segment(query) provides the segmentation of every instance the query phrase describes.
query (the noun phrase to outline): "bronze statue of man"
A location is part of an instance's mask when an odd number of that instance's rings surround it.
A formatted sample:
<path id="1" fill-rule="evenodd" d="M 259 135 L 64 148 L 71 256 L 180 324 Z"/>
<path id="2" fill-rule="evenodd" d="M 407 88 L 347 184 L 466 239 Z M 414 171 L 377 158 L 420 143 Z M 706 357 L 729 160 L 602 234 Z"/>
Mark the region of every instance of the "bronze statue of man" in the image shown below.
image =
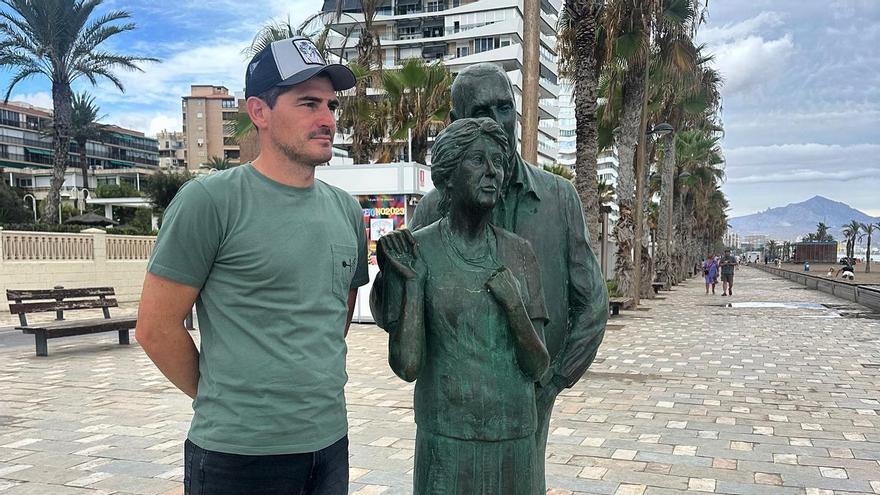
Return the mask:
<path id="1" fill-rule="evenodd" d="M 530 495 L 534 493 L 537 457 L 534 438 L 538 425 L 534 383 L 546 372 L 550 360 L 541 335 L 547 319 L 537 262 L 528 241 L 490 223 L 504 183 L 507 141 L 504 130 L 490 118 L 456 120 L 439 135 L 433 147 L 432 179 L 439 192 L 440 219 L 414 233 L 406 231 L 381 238 L 377 248 L 386 294 L 397 294 L 391 304 L 395 309 L 382 324 L 389 333 L 389 363 L 397 375 L 407 381 L 416 381 L 414 403 L 417 428 L 413 493 L 453 495 Z"/>
<path id="2" fill-rule="evenodd" d="M 590 247 L 590 236 L 585 224 L 581 202 L 571 182 L 525 162 L 516 151 L 516 111 L 513 89 L 503 69 L 490 62 L 470 66 L 457 75 L 452 87 L 452 119 L 480 117 L 493 118 L 504 130 L 508 139 L 508 160 L 502 197 L 494 212 L 493 223 L 529 241 L 537 257 L 547 308 L 549 322 L 544 329 L 545 343 L 551 358 L 550 368 L 536 385 L 537 409 L 539 424 L 535 439 L 540 460 L 544 456 L 551 412 L 557 395 L 563 389 L 573 386 L 582 376 L 593 361 L 603 337 L 608 315 L 607 288 L 598 263 Z M 441 195 L 436 189 L 425 196 L 417 208 L 409 227 L 414 231 L 432 223 L 440 217 L 438 206 Z M 544 462 L 537 462 L 536 493 L 544 494 Z"/>

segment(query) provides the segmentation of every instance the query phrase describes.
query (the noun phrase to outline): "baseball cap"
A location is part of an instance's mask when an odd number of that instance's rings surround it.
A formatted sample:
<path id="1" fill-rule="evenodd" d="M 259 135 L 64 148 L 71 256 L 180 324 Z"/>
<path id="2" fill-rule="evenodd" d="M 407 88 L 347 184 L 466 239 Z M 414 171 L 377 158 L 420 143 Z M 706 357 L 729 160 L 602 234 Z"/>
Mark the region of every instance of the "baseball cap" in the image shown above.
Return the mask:
<path id="1" fill-rule="evenodd" d="M 321 74 L 328 76 L 336 92 L 352 88 L 357 80 L 349 68 L 340 64 L 327 64 L 315 45 L 309 38 L 299 36 L 273 42 L 254 56 L 247 67 L 245 87 L 246 97 L 256 96 L 276 86 L 293 86 Z"/>

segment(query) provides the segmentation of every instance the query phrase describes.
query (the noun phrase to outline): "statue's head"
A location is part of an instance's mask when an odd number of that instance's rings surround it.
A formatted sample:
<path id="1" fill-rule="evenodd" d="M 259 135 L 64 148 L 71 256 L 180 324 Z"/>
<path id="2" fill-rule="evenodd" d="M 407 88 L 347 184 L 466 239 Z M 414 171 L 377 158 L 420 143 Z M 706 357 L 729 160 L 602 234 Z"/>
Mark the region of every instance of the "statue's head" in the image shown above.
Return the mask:
<path id="1" fill-rule="evenodd" d="M 440 193 L 439 211 L 444 217 L 448 212 L 453 202 L 477 209 L 490 209 L 494 207 L 501 195 L 505 172 L 504 165 L 507 161 L 506 152 L 508 141 L 504 131 L 494 120 L 487 118 L 465 118 L 454 121 L 439 134 L 432 148 L 432 161 L 431 174 L 434 185 Z"/>
<path id="2" fill-rule="evenodd" d="M 507 138 L 507 154 L 509 159 L 513 158 L 516 152 L 516 126 L 517 114 L 513 88 L 505 71 L 498 65 L 491 63 L 480 63 L 469 66 L 457 75 L 452 85 L 451 94 L 453 107 L 451 111 L 451 119 L 472 118 L 486 117 L 492 119 L 502 127 Z"/>

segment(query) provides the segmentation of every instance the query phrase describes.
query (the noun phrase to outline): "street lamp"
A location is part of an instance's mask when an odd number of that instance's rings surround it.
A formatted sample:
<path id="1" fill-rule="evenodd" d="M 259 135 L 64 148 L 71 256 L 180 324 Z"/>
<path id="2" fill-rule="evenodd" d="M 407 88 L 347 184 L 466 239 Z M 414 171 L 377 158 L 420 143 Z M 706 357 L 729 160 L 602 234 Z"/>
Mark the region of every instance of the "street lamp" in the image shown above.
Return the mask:
<path id="1" fill-rule="evenodd" d="M 27 205 L 27 198 L 30 197 L 33 203 L 34 223 L 38 222 L 37 221 L 37 205 L 35 196 L 29 193 L 24 195 L 23 199 Z"/>
<path id="2" fill-rule="evenodd" d="M 669 134 L 673 132 L 674 130 L 673 126 L 667 123 L 661 123 L 652 127 L 652 129 L 646 132 L 649 135 L 655 135 L 658 137 L 662 137 Z"/>

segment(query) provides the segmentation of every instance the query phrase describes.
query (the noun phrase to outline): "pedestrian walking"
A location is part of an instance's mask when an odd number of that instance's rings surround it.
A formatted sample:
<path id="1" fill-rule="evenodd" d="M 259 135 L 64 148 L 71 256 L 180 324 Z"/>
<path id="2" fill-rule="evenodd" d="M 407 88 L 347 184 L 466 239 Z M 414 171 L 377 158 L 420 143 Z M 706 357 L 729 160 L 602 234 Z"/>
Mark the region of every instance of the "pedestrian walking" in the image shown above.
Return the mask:
<path id="1" fill-rule="evenodd" d="M 715 288 L 717 283 L 718 269 L 714 254 L 709 254 L 708 257 L 704 262 L 702 267 L 706 289 L 706 294 L 708 294 L 711 287 L 711 289 L 713 296 L 715 293 Z"/>
<path id="2" fill-rule="evenodd" d="M 346 66 L 325 63 L 310 40 L 298 37 L 275 42 L 253 57 L 246 70 L 247 111 L 258 133 L 261 153 L 250 163 L 192 180 L 183 186 L 168 209 L 147 270 L 135 334 L 143 349 L 170 381 L 193 399 L 194 414 L 184 449 L 184 493 L 237 494 L 345 494 L 348 490 L 348 436 L 344 394 L 346 339 L 358 287 L 368 282 L 365 234 L 360 206 L 348 193 L 315 179 L 315 167 L 331 160 L 338 92 L 355 86 L 355 76 Z M 181 323 L 196 302 L 201 340 L 198 349 Z"/>
<path id="3" fill-rule="evenodd" d="M 731 249 L 725 249 L 723 255 L 720 260 L 720 270 L 722 285 L 722 296 L 733 296 L 732 287 L 733 289 L 734 272 L 737 265 L 737 261 L 735 257 L 731 255 Z"/>

